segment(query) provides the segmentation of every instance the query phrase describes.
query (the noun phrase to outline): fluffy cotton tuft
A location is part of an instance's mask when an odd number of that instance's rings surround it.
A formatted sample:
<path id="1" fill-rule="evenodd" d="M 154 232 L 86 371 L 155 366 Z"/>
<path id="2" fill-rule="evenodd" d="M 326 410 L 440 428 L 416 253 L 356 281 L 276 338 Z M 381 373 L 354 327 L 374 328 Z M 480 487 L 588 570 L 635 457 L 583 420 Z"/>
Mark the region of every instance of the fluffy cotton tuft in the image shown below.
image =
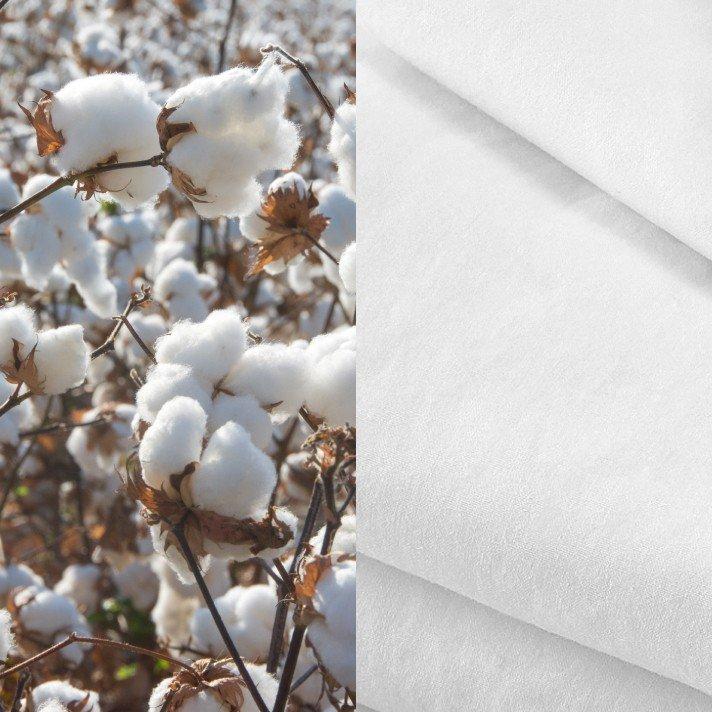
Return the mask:
<path id="1" fill-rule="evenodd" d="M 54 591 L 72 600 L 78 608 L 86 613 L 93 613 L 96 609 L 99 599 L 98 583 L 101 576 L 101 569 L 96 564 L 74 564 L 67 567 L 64 571 L 62 577 L 54 587 Z"/>
<path id="2" fill-rule="evenodd" d="M 86 700 L 85 705 L 80 708 L 82 712 L 101 712 L 98 693 L 92 691 L 88 691 L 79 689 L 62 680 L 50 680 L 39 685 L 32 690 L 32 701 L 35 706 L 43 710 L 46 709 L 40 705 L 46 705 L 53 701 L 61 704 L 64 710 L 66 705 L 77 704 Z"/>
<path id="3" fill-rule="evenodd" d="M 319 658 L 332 676 L 343 686 L 355 693 L 356 688 L 356 563 L 352 559 L 334 564 L 321 575 L 316 585 L 312 601 L 314 608 L 319 615 L 308 626 L 307 635 Z"/>
<path id="4" fill-rule="evenodd" d="M 354 200 L 356 196 L 356 105 L 347 100 L 339 106 L 336 112 L 332 126 L 330 140 L 328 148 L 338 166 L 339 181 Z"/>
<path id="5" fill-rule="evenodd" d="M 356 242 L 352 242 L 346 249 L 341 256 L 339 263 L 339 274 L 347 292 L 354 295 L 356 292 Z"/>
<path id="6" fill-rule="evenodd" d="M 24 304 L 18 304 L 13 306 L 0 309 L 0 366 L 11 363 L 13 356 L 13 339 L 21 343 L 20 358 L 24 358 L 36 343 L 35 319 L 34 312 Z"/>
<path id="7" fill-rule="evenodd" d="M 206 423 L 206 413 L 197 402 L 190 398 L 179 396 L 168 401 L 159 411 L 154 422 L 146 431 L 139 447 L 139 456 L 145 481 L 153 487 L 159 489 L 163 486 L 168 491 L 174 491 L 168 478 L 174 474 L 180 474 L 189 464 L 200 460 L 203 439 Z"/>
<path id="8" fill-rule="evenodd" d="M 160 107 L 150 99 L 146 85 L 135 75 L 115 73 L 105 73 L 73 80 L 53 95 L 51 113 L 54 128 L 63 134 L 64 144 L 56 156 L 57 163 L 62 171 L 82 170 L 112 159 L 121 162 L 147 159 L 161 152 L 155 125 Z M 165 171 L 158 166 L 106 172 L 99 177 L 100 187 L 111 193 L 111 197 L 126 208 L 136 207 L 152 198 L 165 188 L 168 180 Z"/>
<path id="9" fill-rule="evenodd" d="M 80 384 L 84 381 L 89 363 L 89 350 L 83 339 L 83 328 L 79 323 L 39 332 L 35 354 L 35 363 L 42 386 L 43 392 L 47 394 L 60 394 Z"/>
<path id="10" fill-rule="evenodd" d="M 215 76 L 198 78 L 176 92 L 166 101 L 166 110 L 173 110 L 168 119 L 170 124 L 191 123 L 196 129 L 179 137 L 171 148 L 168 163 L 174 171 L 174 181 L 194 203 L 196 211 L 203 217 L 233 216 L 246 213 L 258 206 L 261 192 L 255 178 L 266 170 L 288 168 L 291 164 L 300 142 L 295 125 L 283 118 L 287 84 L 285 77 L 272 60 L 266 60 L 258 69 L 234 68 Z M 181 174 L 189 179 L 188 186 L 180 178 Z"/>
<path id="11" fill-rule="evenodd" d="M 274 465 L 269 457 L 253 444 L 247 431 L 235 422 L 228 422 L 217 430 L 211 437 L 204 451 L 200 466 L 190 479 L 190 489 L 192 500 L 198 507 L 237 519 L 249 517 L 266 508 L 277 479 Z"/>
<path id="12" fill-rule="evenodd" d="M 154 297 L 165 305 L 172 320 L 187 319 L 194 321 L 203 321 L 208 315 L 208 306 L 207 301 L 216 286 L 214 279 L 208 275 L 199 273 L 193 263 L 180 257 L 169 262 L 161 271 L 156 278 L 154 286 Z"/>

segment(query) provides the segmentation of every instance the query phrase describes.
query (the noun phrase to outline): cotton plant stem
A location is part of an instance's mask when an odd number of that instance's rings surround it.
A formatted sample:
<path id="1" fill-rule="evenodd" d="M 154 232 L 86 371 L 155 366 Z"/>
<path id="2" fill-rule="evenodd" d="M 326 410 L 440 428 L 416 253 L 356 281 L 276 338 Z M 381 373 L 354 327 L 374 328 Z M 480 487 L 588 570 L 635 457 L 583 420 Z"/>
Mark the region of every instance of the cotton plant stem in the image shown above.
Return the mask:
<path id="1" fill-rule="evenodd" d="M 282 649 L 284 635 L 290 602 L 286 591 L 283 587 L 279 592 L 279 599 L 275 615 L 267 661 L 267 672 L 275 673 L 278 667 Z M 323 489 L 321 479 L 317 478 L 314 483 L 309 507 L 301 534 L 288 573 L 290 582 L 296 572 L 299 560 L 312 534 L 321 505 L 323 496 Z"/>
<path id="2" fill-rule="evenodd" d="M 22 383 L 17 385 L 15 390 L 0 407 L 0 417 L 1 417 L 33 395 L 33 392 L 29 390 L 24 393 L 20 394 L 19 393 Z"/>
<path id="3" fill-rule="evenodd" d="M 22 672 L 22 673 L 18 681 L 13 701 L 10 708 L 10 712 L 20 712 L 22 704 L 25 688 L 30 678 L 30 673 L 26 670 Z"/>
<path id="4" fill-rule="evenodd" d="M 183 523 L 173 526 L 172 531 L 178 542 L 209 610 L 222 639 L 257 707 L 262 712 L 270 712 L 245 665 L 243 660 L 222 619 L 203 577 L 202 573 L 185 535 Z"/>
<path id="5" fill-rule="evenodd" d="M 301 73 L 314 93 L 329 117 L 333 120 L 335 113 L 334 107 L 315 82 L 305 64 L 299 59 L 291 55 L 279 46 L 270 44 L 260 49 L 263 54 L 274 52 L 291 62 Z"/>
<path id="6" fill-rule="evenodd" d="M 43 189 L 19 203 L 13 207 L 0 214 L 0 225 L 15 217 L 33 205 L 64 187 L 72 185 L 77 181 L 92 177 L 104 173 L 124 169 L 147 167 L 157 167 L 164 164 L 165 154 L 159 154 L 147 159 L 96 166 L 84 171 L 71 172 L 59 177 Z"/>
<path id="7" fill-rule="evenodd" d="M 75 643 L 83 643 L 104 646 L 151 657 L 183 668 L 198 676 L 190 665 L 172 656 L 123 642 L 102 638 L 87 636 L 80 636 L 75 633 L 71 633 L 63 640 L 26 660 L 0 672 L 0 679 L 21 671 Z"/>
<path id="8" fill-rule="evenodd" d="M 313 665 L 304 673 L 297 679 L 289 690 L 290 694 L 294 693 L 306 680 L 310 678 L 318 668 L 318 665 Z"/>
<path id="9" fill-rule="evenodd" d="M 64 433 L 76 429 L 89 427 L 107 422 L 106 417 L 102 416 L 89 421 L 76 423 L 62 421 L 53 424 L 19 432 L 19 438 L 28 438 L 36 435 L 49 434 L 59 432 Z"/>
<path id="10" fill-rule="evenodd" d="M 218 74 L 222 72 L 225 68 L 227 43 L 234 20 L 237 7 L 237 0 L 231 0 L 227 18 L 223 33 L 219 46 L 217 69 Z"/>
<path id="11" fill-rule="evenodd" d="M 130 333 L 139 346 L 154 364 L 157 364 L 155 356 L 153 352 L 145 343 L 136 331 L 132 324 L 129 321 L 127 317 L 122 315 L 119 319 Z"/>
<path id="12" fill-rule="evenodd" d="M 125 324 L 128 317 L 135 309 L 150 300 L 150 289 L 144 285 L 141 294 L 136 293 L 131 296 L 122 314 L 117 318 L 116 323 L 109 335 L 103 344 L 95 349 L 90 355 L 91 361 L 104 354 L 114 350 L 115 346 L 115 341 L 121 329 Z M 135 329 L 131 334 L 135 333 Z M 141 340 L 138 345 L 141 345 Z"/>
<path id="13" fill-rule="evenodd" d="M 273 712 L 284 712 L 286 707 L 292 684 L 293 677 L 295 672 L 299 654 L 306 631 L 306 627 L 302 625 L 296 625 L 293 631 L 285 663 L 280 680 L 277 694 L 273 710 Z"/>

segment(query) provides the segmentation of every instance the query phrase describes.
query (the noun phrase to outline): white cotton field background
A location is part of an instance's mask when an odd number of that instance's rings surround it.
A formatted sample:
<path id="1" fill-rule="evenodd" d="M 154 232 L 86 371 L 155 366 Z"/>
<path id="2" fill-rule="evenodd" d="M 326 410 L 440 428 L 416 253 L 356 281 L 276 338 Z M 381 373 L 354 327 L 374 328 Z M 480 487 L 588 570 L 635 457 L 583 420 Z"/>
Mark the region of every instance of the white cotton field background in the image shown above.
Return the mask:
<path id="1" fill-rule="evenodd" d="M 20 709 L 53 712 L 118 710 L 176 712 L 326 712 L 355 708 L 356 408 L 356 142 L 355 9 L 353 0 L 92 0 L 86 2 L 11 0 L 2 8 L 0 75 L 0 682 L 7 708 L 22 681 Z M 319 574 L 303 581 L 303 570 L 315 562 Z M 16 665 L 30 676 L 2 675 Z M 298 59 L 318 89 L 312 87 L 293 59 Z"/>

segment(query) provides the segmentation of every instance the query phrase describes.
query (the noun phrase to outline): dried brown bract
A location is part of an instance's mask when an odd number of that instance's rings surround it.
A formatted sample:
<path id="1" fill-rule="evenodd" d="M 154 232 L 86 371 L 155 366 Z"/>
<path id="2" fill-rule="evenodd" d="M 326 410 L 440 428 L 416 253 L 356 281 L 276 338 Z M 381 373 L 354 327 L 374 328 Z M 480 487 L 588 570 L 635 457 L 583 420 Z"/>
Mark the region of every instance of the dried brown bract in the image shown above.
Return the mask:
<path id="1" fill-rule="evenodd" d="M 36 133 L 37 149 L 40 156 L 43 157 L 53 154 L 60 150 L 64 144 L 64 138 L 61 132 L 55 129 L 52 122 L 51 111 L 52 102 L 54 93 L 46 90 L 42 90 L 44 95 L 42 99 L 38 102 L 34 113 L 29 110 L 20 104 L 18 104 L 32 126 Z"/>
<path id="2" fill-rule="evenodd" d="M 207 659 L 201 659 L 192 664 L 192 671 L 183 668 L 177 672 L 170 681 L 168 693 L 161 708 L 161 712 L 176 712 L 188 700 L 202 691 L 208 691 L 231 712 L 239 712 L 243 705 L 245 684 L 241 677 L 237 676 L 223 662 Z"/>
<path id="3" fill-rule="evenodd" d="M 22 344 L 13 338 L 13 343 L 12 362 L 0 365 L 0 371 L 4 374 L 5 378 L 10 384 L 19 385 L 24 384 L 31 391 L 36 394 L 42 394 L 44 391 L 44 379 L 40 379 L 35 361 L 36 344 L 24 359 L 20 357 L 20 351 Z"/>
<path id="4" fill-rule="evenodd" d="M 320 204 L 310 187 L 304 196 L 296 186 L 288 189 L 281 189 L 269 194 L 263 203 L 259 215 L 267 224 L 267 234 L 257 242 L 258 250 L 247 276 L 256 275 L 269 264 L 279 260 L 287 261 L 314 246 L 329 223 L 329 218 L 319 213 L 312 212 Z"/>

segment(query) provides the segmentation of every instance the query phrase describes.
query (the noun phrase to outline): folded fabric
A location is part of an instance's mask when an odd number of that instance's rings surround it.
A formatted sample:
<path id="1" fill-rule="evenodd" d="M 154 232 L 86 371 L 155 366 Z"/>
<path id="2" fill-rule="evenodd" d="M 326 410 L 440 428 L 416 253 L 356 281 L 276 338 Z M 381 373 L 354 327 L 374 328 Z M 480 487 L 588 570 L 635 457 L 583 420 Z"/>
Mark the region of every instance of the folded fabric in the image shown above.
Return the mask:
<path id="1" fill-rule="evenodd" d="M 359 639 L 361 644 L 359 698 L 382 712 L 452 712 L 465 709 L 469 712 L 584 712 L 711 712 L 712 699 L 702 693 L 511 618 L 437 586 L 362 556 L 359 562 L 358 585 Z"/>
<path id="2" fill-rule="evenodd" d="M 358 231 L 369 265 L 360 278 L 360 337 L 366 345 L 359 362 L 360 504 L 368 513 L 359 530 L 359 551 L 524 622 L 712 694 L 712 266 L 710 262 L 511 131 L 372 42 L 360 32 L 359 96 L 362 141 L 358 175 L 362 204 Z M 380 607 L 361 615 L 360 626 L 394 608 L 392 598 L 384 594 Z M 417 669 L 426 669 L 419 653 L 407 659 Z"/>
<path id="3" fill-rule="evenodd" d="M 443 0 L 439 2 L 363 0 L 359 6 L 359 23 L 375 31 L 381 40 L 408 60 L 663 228 L 712 257 L 712 202 L 708 196 L 712 180 L 712 96 L 709 85 L 712 68 L 712 4 L 704 0 L 627 0 L 623 2 L 539 0 L 523 3 L 516 0 Z"/>

